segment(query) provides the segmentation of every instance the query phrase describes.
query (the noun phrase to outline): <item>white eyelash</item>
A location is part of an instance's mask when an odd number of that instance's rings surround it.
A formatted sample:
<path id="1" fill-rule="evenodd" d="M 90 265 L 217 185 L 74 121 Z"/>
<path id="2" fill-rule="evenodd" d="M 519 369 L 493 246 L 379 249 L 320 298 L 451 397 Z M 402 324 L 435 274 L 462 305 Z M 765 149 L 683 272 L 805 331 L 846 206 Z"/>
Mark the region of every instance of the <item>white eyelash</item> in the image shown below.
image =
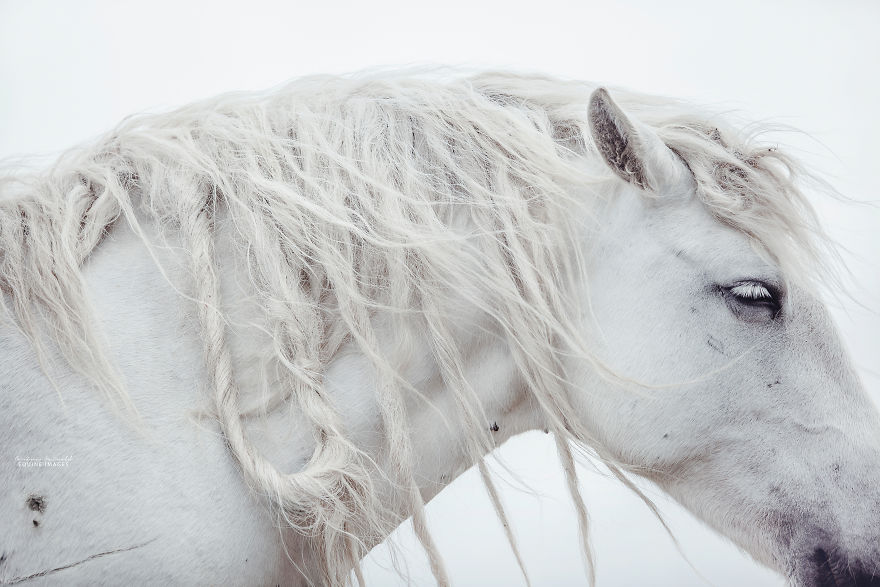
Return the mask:
<path id="1" fill-rule="evenodd" d="M 754 283 L 742 283 L 731 288 L 729 293 L 741 298 L 758 300 L 763 299 L 772 299 L 772 295 L 764 286 Z"/>

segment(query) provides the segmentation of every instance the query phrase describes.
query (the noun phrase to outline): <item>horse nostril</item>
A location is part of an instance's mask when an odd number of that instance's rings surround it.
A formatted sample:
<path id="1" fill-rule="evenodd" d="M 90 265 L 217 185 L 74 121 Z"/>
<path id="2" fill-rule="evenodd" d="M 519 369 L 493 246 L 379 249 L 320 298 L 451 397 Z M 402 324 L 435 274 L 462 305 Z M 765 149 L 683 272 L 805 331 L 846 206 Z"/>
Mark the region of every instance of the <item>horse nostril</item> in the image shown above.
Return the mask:
<path id="1" fill-rule="evenodd" d="M 863 569 L 857 564 L 851 564 L 847 561 L 828 554 L 824 549 L 818 548 L 810 558 L 810 562 L 814 565 L 815 573 L 814 587 L 880 587 L 880 571 L 872 573 Z"/>

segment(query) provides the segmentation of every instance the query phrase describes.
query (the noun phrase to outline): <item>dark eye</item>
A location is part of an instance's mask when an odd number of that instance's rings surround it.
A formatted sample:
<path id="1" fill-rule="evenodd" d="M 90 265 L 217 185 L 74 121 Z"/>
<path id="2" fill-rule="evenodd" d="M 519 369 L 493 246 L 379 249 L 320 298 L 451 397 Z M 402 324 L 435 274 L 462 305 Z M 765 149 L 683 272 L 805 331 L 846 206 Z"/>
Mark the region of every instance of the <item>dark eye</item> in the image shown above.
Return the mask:
<path id="1" fill-rule="evenodd" d="M 747 322 L 766 322 L 774 319 L 779 313 L 781 306 L 779 293 L 776 288 L 760 281 L 742 281 L 731 286 L 720 288 L 728 306 L 737 318 Z"/>

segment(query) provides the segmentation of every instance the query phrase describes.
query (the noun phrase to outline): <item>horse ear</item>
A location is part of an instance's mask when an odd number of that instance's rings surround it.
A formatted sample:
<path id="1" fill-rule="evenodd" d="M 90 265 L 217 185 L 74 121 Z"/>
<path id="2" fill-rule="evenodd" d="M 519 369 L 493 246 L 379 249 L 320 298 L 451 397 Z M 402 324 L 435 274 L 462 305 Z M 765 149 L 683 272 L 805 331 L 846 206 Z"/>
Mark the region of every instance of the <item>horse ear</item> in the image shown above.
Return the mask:
<path id="1" fill-rule="evenodd" d="M 591 94 L 588 110 L 588 116 L 592 138 L 605 161 L 618 176 L 637 187 L 657 193 L 662 193 L 680 181 L 684 165 L 677 155 L 670 150 L 653 130 L 628 117 L 612 99 L 605 88 L 598 88 Z"/>

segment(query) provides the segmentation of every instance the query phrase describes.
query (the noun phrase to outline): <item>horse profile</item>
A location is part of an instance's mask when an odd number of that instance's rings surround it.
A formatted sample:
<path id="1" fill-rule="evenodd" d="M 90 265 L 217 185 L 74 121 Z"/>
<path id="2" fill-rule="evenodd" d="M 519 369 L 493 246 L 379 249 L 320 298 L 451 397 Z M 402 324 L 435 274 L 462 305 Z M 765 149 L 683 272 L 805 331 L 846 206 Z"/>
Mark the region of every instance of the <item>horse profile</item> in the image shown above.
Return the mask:
<path id="1" fill-rule="evenodd" d="M 588 578 L 593 580 L 587 511 L 580 497 L 571 446 L 593 453 L 632 489 L 627 473 L 648 478 L 719 532 L 798 586 L 880 585 L 880 422 L 817 295 L 825 243 L 819 222 L 798 185 L 804 171 L 784 153 L 679 102 L 540 77 L 485 74 L 467 78 L 307 78 L 267 93 L 226 95 L 168 113 L 133 117 L 93 144 L 68 151 L 47 171 L 6 169 L 0 188 L 0 278 L 4 315 L 0 324 L 0 582 L 282 584 L 363 584 L 358 561 L 410 516 L 439 584 L 450 582 L 424 519 L 423 505 L 460 473 L 476 463 L 517 558 L 516 540 L 484 459 L 494 447 L 522 431 L 552 431 L 578 515 Z"/>

